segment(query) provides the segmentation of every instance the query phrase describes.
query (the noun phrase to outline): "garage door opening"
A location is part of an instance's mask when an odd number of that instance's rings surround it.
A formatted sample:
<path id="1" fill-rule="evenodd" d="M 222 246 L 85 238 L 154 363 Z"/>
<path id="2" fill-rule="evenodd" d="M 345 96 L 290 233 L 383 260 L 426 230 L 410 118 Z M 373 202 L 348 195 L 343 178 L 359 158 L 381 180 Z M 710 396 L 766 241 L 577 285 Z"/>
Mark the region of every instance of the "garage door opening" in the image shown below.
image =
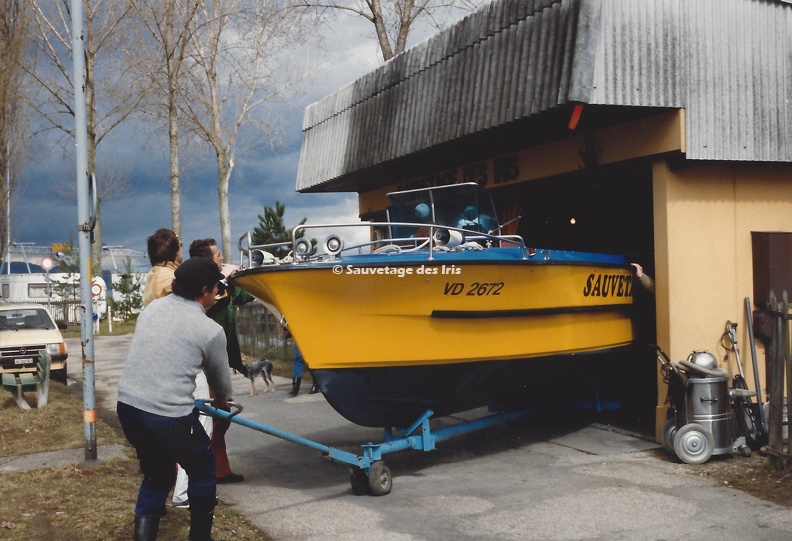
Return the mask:
<path id="1" fill-rule="evenodd" d="M 502 221 L 518 216 L 513 229 L 530 247 L 616 254 L 624 255 L 629 261 L 639 263 L 650 276 L 654 276 L 654 237 L 651 163 L 637 161 L 591 168 L 572 173 L 493 190 L 492 194 Z M 655 354 L 647 345 L 656 343 L 656 329 L 654 297 L 641 288 L 635 288 L 636 347 L 624 355 L 613 355 L 603 361 L 604 383 L 602 393 L 618 400 L 620 409 L 605 415 L 609 422 L 648 434 L 653 434 L 657 396 L 656 370 L 657 362 Z"/>

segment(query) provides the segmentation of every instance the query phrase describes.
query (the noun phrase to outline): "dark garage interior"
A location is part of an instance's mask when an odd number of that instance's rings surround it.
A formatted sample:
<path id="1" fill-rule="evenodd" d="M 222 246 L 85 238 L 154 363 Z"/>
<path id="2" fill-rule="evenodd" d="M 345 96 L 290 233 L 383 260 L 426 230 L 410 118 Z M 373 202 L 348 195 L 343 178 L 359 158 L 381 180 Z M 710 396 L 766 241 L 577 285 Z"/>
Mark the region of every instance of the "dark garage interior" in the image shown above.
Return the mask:
<path id="1" fill-rule="evenodd" d="M 522 183 L 491 191 L 497 207 L 502 213 L 518 216 L 517 231 L 529 247 L 607 253 L 624 255 L 629 261 L 639 263 L 649 276 L 654 276 L 652 178 L 651 162 L 636 160 L 631 162 L 586 168 L 573 173 Z M 635 288 L 635 316 L 637 339 L 636 346 L 624 354 L 612 355 L 597 361 L 603 363 L 604 382 L 601 391 L 604 400 L 617 400 L 620 406 L 618 410 L 603 413 L 602 420 L 649 435 L 653 434 L 657 399 L 657 362 L 655 352 L 649 345 L 656 342 L 654 298 L 642 288 Z"/>

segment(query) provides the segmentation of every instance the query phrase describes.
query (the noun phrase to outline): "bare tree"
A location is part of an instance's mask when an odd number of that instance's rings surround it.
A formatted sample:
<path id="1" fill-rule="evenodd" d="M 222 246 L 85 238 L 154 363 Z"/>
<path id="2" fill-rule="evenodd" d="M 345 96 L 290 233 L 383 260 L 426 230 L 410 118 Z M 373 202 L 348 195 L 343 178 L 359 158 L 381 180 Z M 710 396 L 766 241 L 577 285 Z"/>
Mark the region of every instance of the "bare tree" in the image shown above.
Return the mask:
<path id="1" fill-rule="evenodd" d="M 86 70 L 85 91 L 86 100 L 88 165 L 90 171 L 95 172 L 97 147 L 106 136 L 131 116 L 145 94 L 145 80 L 131 78 L 124 64 L 124 34 L 132 7 L 129 0 L 82 0 L 85 7 L 84 36 L 84 49 Z M 37 91 L 30 104 L 44 121 L 44 132 L 60 132 L 58 139 L 65 150 L 70 149 L 74 133 L 74 99 L 72 74 L 71 17 L 69 0 L 27 0 L 33 11 L 34 21 L 32 28 L 35 57 L 26 69 L 37 85 Z M 94 274 L 101 273 L 101 220 L 97 217 L 92 256 Z"/>
<path id="2" fill-rule="evenodd" d="M 113 160 L 105 158 L 98 158 L 96 165 L 96 173 L 97 178 L 101 178 L 102 182 L 97 187 L 99 200 L 107 200 L 127 197 L 129 194 L 130 182 L 129 184 L 130 168 L 128 165 L 119 164 L 117 160 Z M 77 189 L 76 184 L 68 181 L 70 177 L 67 171 L 62 172 L 63 182 L 58 183 L 52 190 L 58 194 L 71 201 L 76 201 L 77 193 Z"/>
<path id="3" fill-rule="evenodd" d="M 262 144 L 275 145 L 280 133 L 281 123 L 268 106 L 276 102 L 301 74 L 293 69 L 279 69 L 278 59 L 288 62 L 288 52 L 291 45 L 302 40 L 299 20 L 288 20 L 289 12 L 279 11 L 269 3 L 241 0 L 200 0 L 201 7 L 193 23 L 191 35 L 191 48 L 182 83 L 182 105 L 193 134 L 210 145 L 215 155 L 218 178 L 218 196 L 222 250 L 231 253 L 231 222 L 228 201 L 229 185 L 236 158 Z M 244 129 L 246 137 L 238 137 Z"/>
<path id="4" fill-rule="evenodd" d="M 438 29 L 442 28 L 445 16 L 470 11 L 490 0 L 386 0 L 383 4 L 382 0 L 291 0 L 295 7 L 332 14 L 341 12 L 363 17 L 373 25 L 382 57 L 386 61 L 406 50 L 409 35 L 414 23 L 420 19 Z"/>
<path id="5" fill-rule="evenodd" d="M 152 58 L 143 56 L 141 66 L 151 79 L 153 91 L 151 95 L 153 105 L 151 111 L 156 119 L 167 118 L 169 152 L 172 228 L 177 235 L 181 236 L 180 172 L 179 151 L 179 80 L 186 51 L 190 41 L 190 31 L 200 4 L 194 0 L 133 0 L 133 5 L 147 31 L 153 38 Z M 139 43 L 144 46 L 152 42 L 144 35 Z M 139 60 L 140 51 L 136 51 Z"/>
<path id="6" fill-rule="evenodd" d="M 3 218 L 0 222 L 0 258 L 5 254 L 11 216 L 11 198 L 21 167 L 22 156 L 25 143 L 22 127 L 24 120 L 21 106 L 24 89 L 22 63 L 27 42 L 27 30 L 29 22 L 29 10 L 21 0 L 0 0 L 0 214 Z M 12 156 L 17 165 L 12 167 Z"/>

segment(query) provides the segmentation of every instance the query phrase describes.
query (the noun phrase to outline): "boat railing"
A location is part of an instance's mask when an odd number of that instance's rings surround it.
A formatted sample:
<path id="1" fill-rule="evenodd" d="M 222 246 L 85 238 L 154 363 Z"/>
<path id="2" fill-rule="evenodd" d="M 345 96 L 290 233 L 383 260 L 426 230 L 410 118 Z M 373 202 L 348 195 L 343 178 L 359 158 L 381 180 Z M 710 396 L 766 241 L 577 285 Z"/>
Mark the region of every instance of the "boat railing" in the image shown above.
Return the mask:
<path id="1" fill-rule="evenodd" d="M 292 241 L 254 245 L 250 231 L 239 237 L 240 265 L 249 267 L 279 264 L 325 261 L 346 253 L 367 254 L 402 253 L 420 250 L 428 250 L 428 259 L 432 260 L 436 251 L 461 250 L 481 250 L 494 247 L 513 246 L 519 248 L 523 260 L 533 256 L 535 252 L 526 248 L 524 241 L 519 235 L 500 235 L 441 225 L 406 222 L 359 222 L 335 224 L 305 224 L 295 227 L 292 232 Z M 327 236 L 322 245 L 324 252 L 314 254 L 314 245 L 309 239 L 311 230 L 332 230 L 356 228 L 367 228 L 371 231 L 383 230 L 392 231 L 393 227 L 414 229 L 416 234 L 408 237 L 382 238 L 356 242 L 350 246 L 346 246 L 342 237 L 334 232 Z M 289 248 L 289 255 L 279 259 L 271 252 L 282 248 Z"/>

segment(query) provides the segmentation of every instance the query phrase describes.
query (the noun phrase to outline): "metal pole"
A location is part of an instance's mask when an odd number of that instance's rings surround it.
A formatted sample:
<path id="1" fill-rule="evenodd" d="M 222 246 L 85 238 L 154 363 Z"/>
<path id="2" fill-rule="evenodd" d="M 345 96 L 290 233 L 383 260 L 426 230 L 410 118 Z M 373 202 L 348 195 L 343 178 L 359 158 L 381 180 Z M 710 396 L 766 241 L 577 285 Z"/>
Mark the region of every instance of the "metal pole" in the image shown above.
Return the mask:
<path id="1" fill-rule="evenodd" d="M 106 249 L 109 253 L 110 254 L 114 269 L 117 273 L 118 269 L 116 261 L 114 257 L 113 248 L 119 248 L 122 246 L 111 246 L 105 245 L 102 249 Z"/>
<path id="2" fill-rule="evenodd" d="M 73 75 L 75 110 L 76 175 L 78 207 L 79 250 L 80 258 L 81 339 L 83 352 L 83 386 L 85 453 L 85 460 L 93 460 L 97 459 L 96 438 L 95 380 L 94 363 L 93 317 L 90 266 L 92 218 L 90 204 L 89 184 L 91 176 L 88 170 L 86 98 L 85 91 L 86 76 L 84 54 L 84 6 L 82 0 L 70 0 L 72 17 L 71 23 L 73 60 Z"/>
<path id="3" fill-rule="evenodd" d="M 51 284 L 50 280 L 49 269 L 48 269 L 44 272 L 46 272 L 47 294 L 47 300 L 48 312 L 52 315 L 51 300 Z"/>
<path id="4" fill-rule="evenodd" d="M 766 419 L 765 421 L 764 412 L 762 407 L 764 394 L 761 389 L 755 341 L 755 337 L 753 324 L 752 305 L 749 297 L 744 298 L 746 316 L 748 327 L 752 361 L 752 366 L 754 374 L 755 383 L 755 387 L 757 395 L 757 402 L 759 406 L 757 409 L 758 420 L 763 433 L 765 433 Z M 766 373 L 769 371 L 766 368 Z"/>
<path id="5" fill-rule="evenodd" d="M 29 274 L 33 274 L 32 273 L 28 259 L 25 249 L 25 244 L 29 245 L 33 243 L 17 243 L 19 244 L 14 244 L 20 246 L 26 266 L 28 275 Z"/>
<path id="6" fill-rule="evenodd" d="M 11 235 L 11 217 L 10 219 L 11 209 L 10 198 L 11 198 L 10 175 L 11 162 L 10 157 L 10 141 L 7 145 L 7 150 L 8 160 L 6 172 L 6 242 L 4 246 L 4 253 L 6 264 L 6 271 L 9 276 L 11 273 L 11 261 L 10 257 Z"/>

